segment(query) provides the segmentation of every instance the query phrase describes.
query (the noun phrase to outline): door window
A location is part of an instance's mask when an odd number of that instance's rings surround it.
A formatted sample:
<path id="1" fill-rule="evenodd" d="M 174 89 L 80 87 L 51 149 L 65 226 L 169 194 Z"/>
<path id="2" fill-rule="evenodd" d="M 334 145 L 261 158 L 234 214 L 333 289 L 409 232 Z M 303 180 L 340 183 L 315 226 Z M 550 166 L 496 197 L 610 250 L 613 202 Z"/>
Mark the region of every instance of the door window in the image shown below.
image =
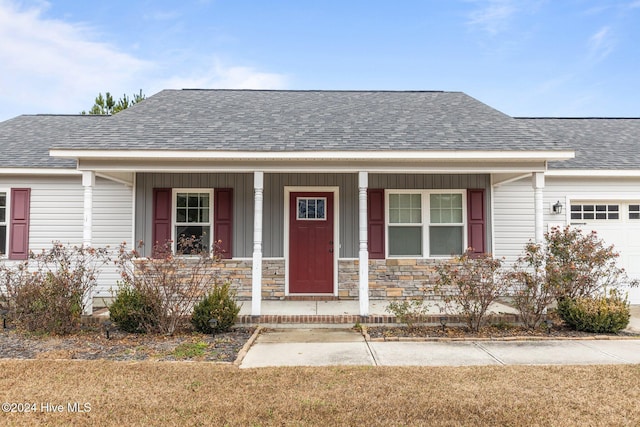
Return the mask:
<path id="1" fill-rule="evenodd" d="M 326 220 L 326 198 L 315 198 L 297 197 L 297 220 Z"/>

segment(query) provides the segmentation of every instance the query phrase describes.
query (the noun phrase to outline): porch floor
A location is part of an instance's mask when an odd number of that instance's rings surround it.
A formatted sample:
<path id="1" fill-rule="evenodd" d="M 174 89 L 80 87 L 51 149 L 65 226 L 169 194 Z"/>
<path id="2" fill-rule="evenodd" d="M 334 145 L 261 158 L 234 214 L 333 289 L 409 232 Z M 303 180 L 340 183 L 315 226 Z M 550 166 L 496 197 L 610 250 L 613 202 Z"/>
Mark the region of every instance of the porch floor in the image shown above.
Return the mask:
<path id="1" fill-rule="evenodd" d="M 251 301 L 238 301 L 241 306 L 237 324 L 246 326 L 259 324 L 266 327 L 289 328 L 299 328 L 301 324 L 316 328 L 330 327 L 343 328 L 348 324 L 352 326 L 356 323 L 367 324 L 391 324 L 398 323 L 394 315 L 385 310 L 391 301 L 387 300 L 369 300 L 369 316 L 359 316 L 359 300 L 305 301 L 281 301 L 263 300 L 261 304 L 261 316 L 251 316 Z M 442 313 L 437 306 L 430 305 L 428 312 L 422 320 L 426 324 L 440 325 L 440 317 L 445 316 L 447 325 L 458 325 L 464 323 L 460 316 Z M 503 320 L 507 322 L 517 322 L 517 310 L 508 305 L 500 303 L 493 303 L 488 310 L 497 316 L 496 320 Z M 109 318 L 109 313 L 107 307 L 94 311 L 92 316 L 87 318 L 99 323 Z"/>
<path id="2" fill-rule="evenodd" d="M 359 301 L 355 300 L 311 301 L 282 301 L 262 300 L 261 305 L 261 316 L 251 316 L 251 301 L 241 301 L 241 308 L 238 318 L 240 324 L 259 324 L 267 326 L 272 325 L 285 328 L 287 324 L 293 325 L 310 324 L 343 327 L 347 324 L 363 323 L 367 324 L 396 323 L 396 317 L 385 310 L 391 301 L 387 300 L 369 300 L 369 315 L 365 317 L 360 316 Z M 439 324 L 441 315 L 447 317 L 447 324 L 455 324 L 463 322 L 458 316 L 444 314 L 438 307 L 430 305 L 424 320 L 428 323 Z M 497 314 L 506 321 L 515 321 L 517 310 L 510 306 L 500 303 L 495 303 L 490 306 L 489 311 Z"/>

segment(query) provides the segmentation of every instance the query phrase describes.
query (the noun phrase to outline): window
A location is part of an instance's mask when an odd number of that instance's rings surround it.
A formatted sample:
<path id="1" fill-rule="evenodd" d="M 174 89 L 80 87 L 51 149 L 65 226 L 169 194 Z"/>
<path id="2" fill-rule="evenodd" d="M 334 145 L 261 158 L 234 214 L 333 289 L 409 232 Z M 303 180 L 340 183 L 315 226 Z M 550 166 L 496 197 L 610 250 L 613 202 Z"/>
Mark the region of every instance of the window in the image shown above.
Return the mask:
<path id="1" fill-rule="evenodd" d="M 6 255 L 7 235 L 7 192 L 0 192 L 0 255 Z"/>
<path id="2" fill-rule="evenodd" d="M 297 200 L 298 209 L 297 212 L 297 220 L 326 220 L 326 214 L 325 210 L 326 202 L 326 198 L 308 198 L 298 197 Z"/>
<path id="3" fill-rule="evenodd" d="M 463 219 L 462 194 L 430 194 L 430 224 L 429 229 L 430 255 L 435 256 L 448 256 L 452 254 L 462 254 L 463 250 L 463 227 L 464 229 Z"/>
<path id="4" fill-rule="evenodd" d="M 394 256 L 422 256 L 422 236 L 423 232 L 422 217 L 422 194 L 389 194 L 389 227 L 388 231 L 389 255 Z"/>
<path id="5" fill-rule="evenodd" d="M 640 205 L 636 204 L 631 204 L 633 205 L 629 205 L 629 219 L 632 220 L 639 220 L 640 218 Z"/>
<path id="6" fill-rule="evenodd" d="M 176 253 L 187 254 L 197 253 L 200 250 L 207 250 L 211 247 L 212 213 L 212 192 L 209 190 L 178 190 L 174 192 L 175 208 L 174 220 L 175 222 L 175 231 Z"/>
<path id="7" fill-rule="evenodd" d="M 463 192 L 439 192 L 422 190 L 413 192 L 390 192 L 388 198 L 388 228 L 387 232 L 388 252 L 389 256 L 449 256 L 463 253 L 464 247 L 464 239 L 465 219 L 463 201 Z"/>
<path id="8" fill-rule="evenodd" d="M 571 204 L 571 220 L 616 220 L 620 219 L 620 206 L 617 204 Z"/>

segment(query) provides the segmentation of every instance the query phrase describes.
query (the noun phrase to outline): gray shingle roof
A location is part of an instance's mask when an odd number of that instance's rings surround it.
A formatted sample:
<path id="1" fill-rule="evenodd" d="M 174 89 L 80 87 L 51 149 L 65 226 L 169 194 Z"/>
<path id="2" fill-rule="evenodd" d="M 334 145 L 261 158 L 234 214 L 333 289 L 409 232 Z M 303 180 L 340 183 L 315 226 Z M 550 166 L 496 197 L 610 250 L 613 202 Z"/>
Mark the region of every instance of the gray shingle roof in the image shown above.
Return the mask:
<path id="1" fill-rule="evenodd" d="M 567 161 L 549 163 L 549 169 L 608 169 L 613 170 L 640 169 L 640 118 L 523 118 L 518 120 L 533 125 L 554 139 L 572 147 L 575 151 L 575 158 Z"/>
<path id="2" fill-rule="evenodd" d="M 72 134 L 68 139 L 56 141 L 53 148 L 125 150 L 142 149 L 169 150 L 290 151 L 333 150 L 348 151 L 381 150 L 550 150 L 567 149 L 524 121 L 514 119 L 460 92 L 314 91 L 207 90 L 165 90 L 99 124 L 89 132 Z"/>
<path id="3" fill-rule="evenodd" d="M 70 134 L 90 130 L 93 125 L 109 116 L 69 115 L 23 115 L 0 123 L 0 168 L 66 168 L 75 169 L 76 161 L 71 159 L 53 158 L 49 156 L 49 148 L 54 145 L 67 140 Z"/>

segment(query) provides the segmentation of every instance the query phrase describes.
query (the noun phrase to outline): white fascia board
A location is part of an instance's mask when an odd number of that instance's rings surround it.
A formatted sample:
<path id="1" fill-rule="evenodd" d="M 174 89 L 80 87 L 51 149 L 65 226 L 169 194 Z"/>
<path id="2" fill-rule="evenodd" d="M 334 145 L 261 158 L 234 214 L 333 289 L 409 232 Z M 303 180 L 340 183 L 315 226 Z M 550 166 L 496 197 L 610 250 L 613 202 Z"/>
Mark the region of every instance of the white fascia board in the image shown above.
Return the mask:
<path id="1" fill-rule="evenodd" d="M 534 163 L 516 162 L 507 163 L 491 162 L 434 162 L 419 164 L 420 162 L 401 164 L 397 161 L 392 165 L 379 162 L 360 162 L 342 163 L 330 162 L 304 163 L 291 161 L 291 163 L 283 162 L 218 162 L 168 162 L 152 161 L 129 164 L 124 161 L 116 163 L 105 161 L 92 162 L 91 160 L 80 160 L 79 169 L 84 170 L 102 171 L 106 173 L 121 172 L 157 172 L 180 173 L 188 172 L 197 173 L 227 172 L 244 173 L 250 173 L 257 171 L 276 173 L 306 173 L 310 172 L 327 173 L 356 173 L 363 170 L 373 173 L 393 173 L 397 174 L 430 173 L 517 173 L 546 172 L 543 162 Z"/>
<path id="2" fill-rule="evenodd" d="M 640 170 L 609 170 L 587 169 L 567 169 L 561 170 L 554 169 L 546 171 L 545 175 L 551 177 L 627 177 L 640 177 Z"/>
<path id="3" fill-rule="evenodd" d="M 74 150 L 52 149 L 49 154 L 53 157 L 96 159 L 176 159 L 251 160 L 396 160 L 414 161 L 419 160 L 466 160 L 470 161 L 487 159 L 496 160 L 524 161 L 547 160 L 567 160 L 575 157 L 574 151 L 465 151 L 461 150 L 445 151 L 308 151 L 286 152 L 197 151 L 157 150 Z"/>
<path id="4" fill-rule="evenodd" d="M 82 173 L 76 169 L 54 168 L 0 168 L 0 175 L 79 175 Z"/>

